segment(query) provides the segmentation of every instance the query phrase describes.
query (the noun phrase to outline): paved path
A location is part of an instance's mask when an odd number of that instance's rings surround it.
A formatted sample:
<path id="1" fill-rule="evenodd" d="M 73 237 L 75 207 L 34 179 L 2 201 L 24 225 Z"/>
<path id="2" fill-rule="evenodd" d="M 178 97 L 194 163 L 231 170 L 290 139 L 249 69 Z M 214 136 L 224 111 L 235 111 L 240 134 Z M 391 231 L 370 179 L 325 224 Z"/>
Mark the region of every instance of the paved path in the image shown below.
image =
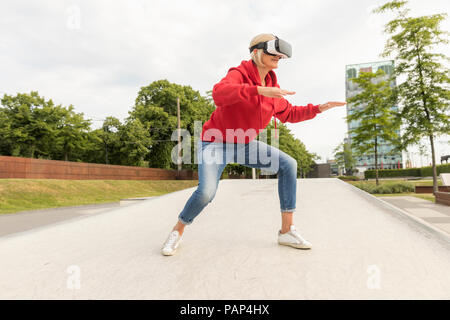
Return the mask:
<path id="1" fill-rule="evenodd" d="M 125 207 L 119 207 L 85 218 L 78 218 L 28 231 L 0 237 L 0 299 L 252 299 L 450 299 L 450 253 L 448 239 L 422 227 L 414 221 L 382 205 L 380 201 L 337 179 L 298 179 L 298 197 L 295 221 L 302 234 L 315 245 L 312 250 L 301 250 L 280 246 L 276 242 L 280 221 L 277 179 L 259 180 L 221 180 L 215 198 L 185 231 L 184 238 L 176 255 L 169 258 L 160 254 L 160 248 L 183 206 L 196 187 L 183 190 Z"/>
<path id="2" fill-rule="evenodd" d="M 101 204 L 84 205 L 45 209 L 25 211 L 9 214 L 0 214 L 0 237 L 7 235 L 34 229 L 47 226 L 51 224 L 59 223 L 63 223 L 70 219 L 87 217 L 102 213 L 108 212 L 112 209 L 130 205 L 142 200 L 152 199 L 154 197 L 147 197 L 143 198 L 132 198 L 126 199 L 116 202 Z"/>
<path id="3" fill-rule="evenodd" d="M 426 223 L 438 228 L 450 235 L 450 206 L 448 206 L 411 196 L 399 196 L 397 197 L 378 197 L 381 199 L 395 206 L 400 208 L 410 214 L 420 219 Z"/>
<path id="4" fill-rule="evenodd" d="M 70 219 L 79 218 L 86 216 L 90 216 L 105 212 L 124 204 L 116 203 L 77 206 L 56 208 L 37 210 L 26 211 L 9 214 L 0 214 L 0 236 L 3 236 L 50 225 L 56 223 L 63 223 Z"/>

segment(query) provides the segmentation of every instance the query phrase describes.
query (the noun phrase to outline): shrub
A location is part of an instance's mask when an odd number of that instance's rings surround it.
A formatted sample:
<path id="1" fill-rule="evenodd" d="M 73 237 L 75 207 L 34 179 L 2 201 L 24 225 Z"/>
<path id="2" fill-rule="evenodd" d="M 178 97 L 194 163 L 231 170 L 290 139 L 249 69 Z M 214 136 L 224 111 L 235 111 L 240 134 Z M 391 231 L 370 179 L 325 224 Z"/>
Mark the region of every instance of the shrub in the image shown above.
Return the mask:
<path id="1" fill-rule="evenodd" d="M 385 194 L 394 193 L 391 191 L 393 191 L 391 186 L 385 184 L 381 184 L 381 185 L 375 187 L 372 191 L 375 194 Z"/>
<path id="2" fill-rule="evenodd" d="M 338 178 L 345 181 L 347 180 L 348 182 L 348 180 L 355 181 L 359 181 L 360 179 L 359 177 L 355 176 L 339 176 L 336 178 Z"/>
<path id="3" fill-rule="evenodd" d="M 432 166 L 418 168 L 396 169 L 379 169 L 378 174 L 379 178 L 390 177 L 427 177 L 432 176 Z M 442 164 L 436 166 L 438 177 L 442 173 L 450 173 L 450 164 Z M 364 173 L 366 179 L 375 179 L 375 170 L 366 170 Z"/>
<path id="4" fill-rule="evenodd" d="M 365 183 L 361 183 L 353 184 L 357 187 L 369 193 L 374 194 L 390 194 L 395 193 L 414 192 L 415 189 L 414 184 L 406 182 L 398 182 L 396 183 L 387 183 L 381 184 L 378 186 L 371 184 Z"/>
<path id="5" fill-rule="evenodd" d="M 379 169 L 378 172 L 378 176 L 379 178 L 390 177 L 397 177 L 416 176 L 420 176 L 420 168 L 410 168 L 406 169 Z M 375 170 L 367 170 L 364 172 L 366 180 L 367 179 L 374 179 L 375 177 Z"/>
<path id="6" fill-rule="evenodd" d="M 369 193 L 374 193 L 372 192 L 374 188 L 374 186 L 372 184 L 364 183 L 356 183 L 353 185 Z"/>
<path id="7" fill-rule="evenodd" d="M 436 168 L 437 172 L 437 176 L 439 176 L 441 172 L 442 173 L 450 173 L 450 164 L 443 164 L 441 165 L 437 165 Z M 422 167 L 421 170 L 421 176 L 424 177 L 432 176 L 433 175 L 432 170 L 432 166 L 428 166 L 426 167 Z"/>

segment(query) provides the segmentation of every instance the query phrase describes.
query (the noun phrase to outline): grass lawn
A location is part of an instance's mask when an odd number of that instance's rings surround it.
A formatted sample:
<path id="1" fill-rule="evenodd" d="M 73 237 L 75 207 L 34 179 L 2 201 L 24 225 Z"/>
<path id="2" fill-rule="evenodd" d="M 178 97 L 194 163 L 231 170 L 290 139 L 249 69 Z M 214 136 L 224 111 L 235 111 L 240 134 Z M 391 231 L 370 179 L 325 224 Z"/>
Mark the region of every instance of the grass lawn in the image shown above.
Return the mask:
<path id="1" fill-rule="evenodd" d="M 432 186 L 434 181 L 430 180 L 405 180 L 397 179 L 393 179 L 391 180 L 379 180 L 380 185 L 381 184 L 390 183 L 407 182 L 415 185 L 422 186 Z M 353 184 L 358 183 L 365 183 L 375 185 L 377 181 L 373 180 L 368 180 L 370 181 L 363 180 L 359 180 L 361 181 L 346 181 Z M 442 185 L 442 181 L 438 177 L 438 185 L 440 186 Z"/>
<path id="2" fill-rule="evenodd" d="M 430 201 L 435 203 L 435 196 L 431 193 L 422 194 L 418 194 L 413 192 L 405 193 L 383 194 L 371 194 L 376 197 L 393 196 L 412 196 Z M 406 180 L 396 179 L 394 180 L 379 180 L 380 185 L 387 183 L 406 182 L 411 183 L 415 185 L 422 186 L 433 186 L 433 180 Z M 374 180 L 367 181 L 362 180 L 360 181 L 345 181 L 353 185 L 360 183 L 376 185 L 376 181 Z M 438 185 L 442 185 L 442 181 L 438 178 Z"/>
<path id="3" fill-rule="evenodd" d="M 46 179 L 0 179 L 0 214 L 29 210 L 70 206 L 116 202 L 123 198 L 157 196 L 176 191 L 197 186 L 199 180 L 147 180 L 143 181 L 137 180 L 68 180 Z"/>
<path id="4" fill-rule="evenodd" d="M 396 193 L 394 194 L 372 194 L 372 195 L 377 197 L 392 196 L 392 197 L 399 196 L 411 196 L 419 198 L 433 202 L 435 202 L 435 196 L 432 194 L 425 194 L 407 193 Z"/>

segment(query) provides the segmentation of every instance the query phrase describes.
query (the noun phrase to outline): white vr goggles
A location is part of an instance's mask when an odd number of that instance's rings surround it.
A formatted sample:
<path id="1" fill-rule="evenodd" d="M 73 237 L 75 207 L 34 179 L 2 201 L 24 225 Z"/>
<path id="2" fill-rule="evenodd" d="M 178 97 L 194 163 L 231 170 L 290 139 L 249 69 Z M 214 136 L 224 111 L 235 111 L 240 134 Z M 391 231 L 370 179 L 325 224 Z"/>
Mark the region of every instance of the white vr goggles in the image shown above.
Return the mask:
<path id="1" fill-rule="evenodd" d="M 263 42 L 261 42 L 249 48 L 250 49 L 250 53 L 255 49 L 263 49 L 264 53 L 274 56 L 281 56 L 281 58 L 290 58 L 292 55 L 292 49 L 291 45 L 287 42 L 275 36 L 276 39 Z"/>

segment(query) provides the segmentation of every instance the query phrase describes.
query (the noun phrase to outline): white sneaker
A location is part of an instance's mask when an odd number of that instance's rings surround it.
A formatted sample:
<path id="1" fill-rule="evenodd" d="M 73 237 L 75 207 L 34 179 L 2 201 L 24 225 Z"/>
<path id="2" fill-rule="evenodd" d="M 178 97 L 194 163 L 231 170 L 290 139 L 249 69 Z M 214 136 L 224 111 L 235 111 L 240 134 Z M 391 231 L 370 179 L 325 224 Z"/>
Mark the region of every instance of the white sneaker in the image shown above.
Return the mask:
<path id="1" fill-rule="evenodd" d="M 164 255 L 173 255 L 175 252 L 179 244 L 182 237 L 177 230 L 173 230 L 169 235 L 167 239 L 162 248 L 161 253 Z"/>
<path id="2" fill-rule="evenodd" d="M 285 245 L 301 249 L 311 249 L 312 245 L 312 244 L 303 238 L 297 231 L 294 225 L 290 225 L 290 231 L 286 232 L 287 233 L 282 234 L 280 229 L 278 236 L 278 243 L 282 245 Z"/>

